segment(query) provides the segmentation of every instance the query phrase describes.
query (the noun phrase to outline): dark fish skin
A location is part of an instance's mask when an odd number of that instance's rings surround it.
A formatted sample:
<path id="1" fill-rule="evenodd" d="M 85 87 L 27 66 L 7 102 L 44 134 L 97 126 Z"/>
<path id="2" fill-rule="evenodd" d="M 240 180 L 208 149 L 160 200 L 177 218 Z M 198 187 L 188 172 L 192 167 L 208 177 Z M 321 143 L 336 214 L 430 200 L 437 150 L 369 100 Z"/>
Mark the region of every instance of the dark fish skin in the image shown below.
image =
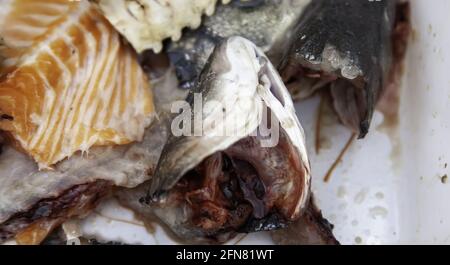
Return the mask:
<path id="1" fill-rule="evenodd" d="M 169 44 L 167 51 L 171 61 L 176 68 L 177 76 L 183 88 L 190 89 L 194 87 L 195 81 L 199 75 L 207 61 L 215 46 L 224 39 L 233 36 L 241 36 L 250 40 L 263 50 L 275 65 L 281 57 L 283 44 L 287 45 L 291 29 L 300 16 L 301 12 L 306 4 L 307 0 L 263 0 L 241 1 L 236 0 L 227 5 L 218 5 L 214 15 L 210 17 L 205 17 L 201 27 L 195 30 L 189 30 L 184 33 L 180 41 Z"/>
<path id="2" fill-rule="evenodd" d="M 252 8 L 257 7 L 264 4 L 267 1 L 265 0 L 249 0 L 245 1 L 235 0 L 231 2 L 231 6 L 232 5 L 239 7 L 248 8 Z"/>
<path id="3" fill-rule="evenodd" d="M 272 237 L 275 243 L 283 245 L 340 245 L 339 241 L 334 236 L 332 232 L 334 226 L 326 220 L 322 215 L 321 211 L 317 208 L 312 195 L 309 204 L 301 218 L 284 229 L 275 231 L 272 232 Z"/>
<path id="4" fill-rule="evenodd" d="M 41 229 L 51 229 L 56 227 L 72 217 L 77 216 L 82 216 L 94 209 L 101 199 L 108 195 L 111 190 L 112 184 L 107 181 L 99 180 L 98 181 L 73 187 L 68 190 L 62 192 L 61 195 L 54 198 L 49 198 L 41 200 L 26 212 L 17 213 L 8 220 L 0 225 L 0 243 L 12 238 L 27 229 L 32 225 L 40 224 Z M 41 242 L 32 242 L 36 244 Z"/>
<path id="5" fill-rule="evenodd" d="M 392 46 L 393 42 L 392 36 L 395 23 L 397 1 L 392 0 L 372 1 L 348 0 L 314 0 L 305 10 L 297 26 L 290 46 L 283 58 L 279 68 L 286 83 L 293 79 L 310 78 L 323 78 L 328 79 L 324 86 L 329 84 L 334 100 L 334 106 L 342 122 L 359 134 L 362 139 L 368 132 L 375 105 L 384 87 L 388 81 L 389 72 L 392 68 L 393 58 Z M 331 63 L 324 56 L 326 48 L 338 53 L 341 63 L 347 67 L 342 73 L 343 66 L 326 69 L 326 65 Z M 296 87 L 299 93 L 312 94 L 305 93 L 305 89 L 314 89 L 304 86 Z M 300 68 L 312 70 L 312 73 L 300 69 Z"/>

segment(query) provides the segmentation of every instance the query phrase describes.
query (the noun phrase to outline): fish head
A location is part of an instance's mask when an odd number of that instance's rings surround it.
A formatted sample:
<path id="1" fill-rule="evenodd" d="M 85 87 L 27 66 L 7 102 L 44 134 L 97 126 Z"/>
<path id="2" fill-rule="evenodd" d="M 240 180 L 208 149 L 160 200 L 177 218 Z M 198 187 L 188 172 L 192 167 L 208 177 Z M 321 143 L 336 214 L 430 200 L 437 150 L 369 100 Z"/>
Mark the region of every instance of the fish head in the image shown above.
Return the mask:
<path id="1" fill-rule="evenodd" d="M 187 116 L 192 124 L 201 123 L 201 133 L 176 136 L 172 134 L 164 148 L 148 194 L 144 201 L 152 207 L 155 214 L 179 236 L 184 239 L 195 240 L 210 240 L 222 242 L 239 232 L 250 232 L 275 229 L 283 227 L 300 216 L 308 200 L 310 188 L 310 169 L 304 141 L 304 134 L 295 112 L 291 98 L 275 69 L 263 52 L 251 42 L 241 37 L 232 37 L 225 40 L 218 45 L 209 59 L 195 87 L 188 96 L 189 110 Z"/>
<path id="2" fill-rule="evenodd" d="M 321 88 L 329 88 L 333 99 L 333 105 L 342 123 L 356 133 L 362 138 L 367 134 L 376 104 L 389 78 L 389 72 L 392 68 L 392 39 L 395 16 L 396 1 L 380 1 L 376 3 L 365 1 L 326 1 L 320 0 L 311 2 L 298 22 L 293 36 L 280 64 L 279 69 L 293 97 L 297 99 L 309 97 Z"/>

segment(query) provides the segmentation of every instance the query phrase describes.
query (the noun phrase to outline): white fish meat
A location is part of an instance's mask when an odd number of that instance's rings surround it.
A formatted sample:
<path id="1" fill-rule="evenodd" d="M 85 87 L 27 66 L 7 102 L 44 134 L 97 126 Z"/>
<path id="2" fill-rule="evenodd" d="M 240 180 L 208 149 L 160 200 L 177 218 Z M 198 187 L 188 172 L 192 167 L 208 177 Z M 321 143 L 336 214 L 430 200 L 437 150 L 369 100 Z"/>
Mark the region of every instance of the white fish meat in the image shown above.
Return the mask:
<path id="1" fill-rule="evenodd" d="M 156 52 L 160 52 L 163 46 L 162 42 L 166 39 L 178 40 L 181 36 L 183 28 L 187 27 L 192 28 L 196 28 L 201 24 L 201 19 L 204 14 L 209 15 L 213 14 L 217 0 L 116 0 L 94 0 L 98 5 L 108 19 L 125 37 L 139 53 L 147 49 L 152 49 Z M 231 0 L 222 0 L 222 3 L 227 3 Z"/>

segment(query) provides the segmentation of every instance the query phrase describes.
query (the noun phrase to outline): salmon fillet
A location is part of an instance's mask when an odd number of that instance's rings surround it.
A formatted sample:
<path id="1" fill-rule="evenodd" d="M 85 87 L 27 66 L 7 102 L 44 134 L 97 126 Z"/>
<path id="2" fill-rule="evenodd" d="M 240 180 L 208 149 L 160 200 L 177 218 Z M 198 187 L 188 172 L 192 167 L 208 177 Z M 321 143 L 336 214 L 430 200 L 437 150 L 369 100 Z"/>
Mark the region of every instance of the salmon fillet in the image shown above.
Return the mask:
<path id="1" fill-rule="evenodd" d="M 119 35 L 110 24 L 88 0 L 77 1 L 63 0 L 0 0 L 3 9 L 0 13 L 0 100 L 0 129 L 5 131 L 20 145 L 21 149 L 33 157 L 41 169 L 47 168 L 79 151 L 87 152 L 91 146 L 125 144 L 142 139 L 146 127 L 150 125 L 154 115 L 153 99 L 148 80 L 138 64 L 137 55 L 127 44 L 123 43 Z"/>

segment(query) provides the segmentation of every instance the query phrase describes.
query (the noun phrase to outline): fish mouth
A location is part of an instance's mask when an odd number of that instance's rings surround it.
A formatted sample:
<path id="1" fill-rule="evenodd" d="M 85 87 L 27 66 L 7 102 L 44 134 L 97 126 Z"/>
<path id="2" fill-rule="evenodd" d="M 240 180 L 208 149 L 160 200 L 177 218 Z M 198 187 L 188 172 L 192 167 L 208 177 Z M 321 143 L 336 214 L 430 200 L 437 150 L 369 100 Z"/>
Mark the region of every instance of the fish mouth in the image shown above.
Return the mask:
<path id="1" fill-rule="evenodd" d="M 286 136 L 282 136 L 278 146 L 271 148 L 262 148 L 257 137 L 246 137 L 225 150 L 217 152 L 205 159 L 197 166 L 189 171 L 168 191 L 157 193 L 147 199 L 147 203 L 151 206 L 161 208 L 181 208 L 186 215 L 183 225 L 205 236 L 219 240 L 221 234 L 233 232 L 245 232 L 245 233 L 274 230 L 286 227 L 288 223 L 294 221 L 300 215 L 297 204 L 309 187 L 304 187 L 305 170 L 299 157 L 295 152 Z"/>

